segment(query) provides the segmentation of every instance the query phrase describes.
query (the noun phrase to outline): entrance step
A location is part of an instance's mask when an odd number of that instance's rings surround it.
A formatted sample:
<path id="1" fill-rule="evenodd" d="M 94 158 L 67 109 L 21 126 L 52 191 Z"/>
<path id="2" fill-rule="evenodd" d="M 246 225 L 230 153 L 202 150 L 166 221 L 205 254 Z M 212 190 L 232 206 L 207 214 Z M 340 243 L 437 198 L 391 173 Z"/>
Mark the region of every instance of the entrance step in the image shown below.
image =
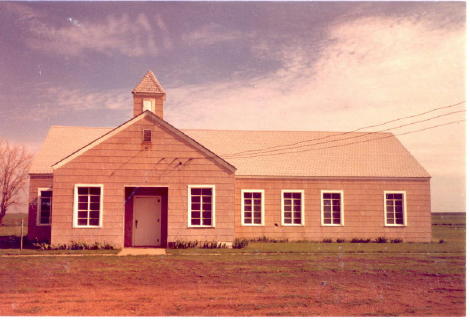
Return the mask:
<path id="1" fill-rule="evenodd" d="M 117 255 L 117 256 L 138 255 L 165 255 L 167 251 L 163 248 L 123 248 Z"/>

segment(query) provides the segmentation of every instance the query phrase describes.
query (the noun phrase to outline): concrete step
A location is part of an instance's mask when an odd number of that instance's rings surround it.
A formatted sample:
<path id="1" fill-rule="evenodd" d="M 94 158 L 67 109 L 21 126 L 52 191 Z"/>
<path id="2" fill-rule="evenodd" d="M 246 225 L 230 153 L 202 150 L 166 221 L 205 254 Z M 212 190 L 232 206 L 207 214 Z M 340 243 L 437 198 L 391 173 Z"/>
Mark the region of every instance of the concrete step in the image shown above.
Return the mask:
<path id="1" fill-rule="evenodd" d="M 124 248 L 116 255 L 118 256 L 139 255 L 165 255 L 167 251 L 163 248 L 144 248 L 136 247 L 134 248 Z"/>

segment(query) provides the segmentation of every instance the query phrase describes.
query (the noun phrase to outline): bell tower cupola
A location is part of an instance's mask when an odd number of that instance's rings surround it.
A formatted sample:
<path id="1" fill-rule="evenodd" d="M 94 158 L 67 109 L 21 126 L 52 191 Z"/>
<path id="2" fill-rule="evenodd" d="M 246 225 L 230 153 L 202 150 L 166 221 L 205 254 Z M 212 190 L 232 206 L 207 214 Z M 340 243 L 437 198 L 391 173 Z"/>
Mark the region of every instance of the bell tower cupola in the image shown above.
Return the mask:
<path id="1" fill-rule="evenodd" d="M 147 110 L 151 111 L 159 117 L 163 119 L 163 106 L 166 98 L 166 94 L 164 89 L 155 76 L 153 72 L 149 70 L 144 76 L 137 86 L 132 90 L 133 98 L 133 115 L 134 117 L 142 113 Z"/>

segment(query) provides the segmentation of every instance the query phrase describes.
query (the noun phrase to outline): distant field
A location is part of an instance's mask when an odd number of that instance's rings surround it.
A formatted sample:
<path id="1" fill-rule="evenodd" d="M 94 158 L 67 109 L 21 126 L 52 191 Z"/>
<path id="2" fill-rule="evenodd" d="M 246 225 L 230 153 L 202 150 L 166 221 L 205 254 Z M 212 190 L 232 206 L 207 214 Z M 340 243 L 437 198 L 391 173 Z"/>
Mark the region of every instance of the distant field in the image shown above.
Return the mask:
<path id="1" fill-rule="evenodd" d="M 435 225 L 443 225 L 460 226 L 458 225 L 464 226 L 466 223 L 466 213 L 464 212 L 459 212 L 455 213 L 449 212 L 434 212 L 436 213 L 432 213 L 432 224 Z"/>
<path id="2" fill-rule="evenodd" d="M 12 213 L 6 215 L 2 222 L 2 226 L 0 226 L 0 236 L 20 236 L 21 232 L 21 219 L 25 220 L 24 221 L 24 235 L 27 235 L 28 229 L 28 215 L 25 213 Z"/>

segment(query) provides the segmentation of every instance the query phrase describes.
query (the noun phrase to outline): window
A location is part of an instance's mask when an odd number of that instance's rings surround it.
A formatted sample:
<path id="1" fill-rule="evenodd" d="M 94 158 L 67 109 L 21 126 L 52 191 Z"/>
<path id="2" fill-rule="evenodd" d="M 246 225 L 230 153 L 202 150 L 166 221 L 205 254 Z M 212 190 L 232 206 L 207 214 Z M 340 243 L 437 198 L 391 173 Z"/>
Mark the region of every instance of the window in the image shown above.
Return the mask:
<path id="1" fill-rule="evenodd" d="M 37 222 L 36 222 L 38 226 L 49 225 L 51 224 L 51 220 L 52 198 L 52 189 L 48 188 L 39 188 L 38 191 L 37 215 Z"/>
<path id="2" fill-rule="evenodd" d="M 143 132 L 143 141 L 146 142 L 151 142 L 152 140 L 152 134 L 151 130 L 147 129 L 144 129 Z"/>
<path id="3" fill-rule="evenodd" d="M 153 108 L 154 102 L 152 99 L 143 99 L 143 111 L 149 110 L 149 111 L 153 112 Z"/>
<path id="4" fill-rule="evenodd" d="M 215 186 L 197 185 L 188 185 L 188 213 L 189 227 L 215 227 Z"/>
<path id="5" fill-rule="evenodd" d="M 264 190 L 241 190 L 241 205 L 242 225 L 264 225 Z"/>
<path id="6" fill-rule="evenodd" d="M 323 226 L 337 226 L 344 225 L 344 220 L 343 197 L 343 191 L 325 191 L 321 190 L 321 218 Z"/>
<path id="7" fill-rule="evenodd" d="M 385 205 L 384 203 L 385 211 L 385 226 L 406 226 L 406 193 L 403 191 L 387 191 L 384 193 Z"/>
<path id="8" fill-rule="evenodd" d="M 303 199 L 303 190 L 281 190 L 281 197 L 282 225 L 303 225 L 304 204 Z"/>
<path id="9" fill-rule="evenodd" d="M 103 185 L 83 185 L 75 185 L 74 206 L 74 227 L 102 227 L 103 207 Z"/>

